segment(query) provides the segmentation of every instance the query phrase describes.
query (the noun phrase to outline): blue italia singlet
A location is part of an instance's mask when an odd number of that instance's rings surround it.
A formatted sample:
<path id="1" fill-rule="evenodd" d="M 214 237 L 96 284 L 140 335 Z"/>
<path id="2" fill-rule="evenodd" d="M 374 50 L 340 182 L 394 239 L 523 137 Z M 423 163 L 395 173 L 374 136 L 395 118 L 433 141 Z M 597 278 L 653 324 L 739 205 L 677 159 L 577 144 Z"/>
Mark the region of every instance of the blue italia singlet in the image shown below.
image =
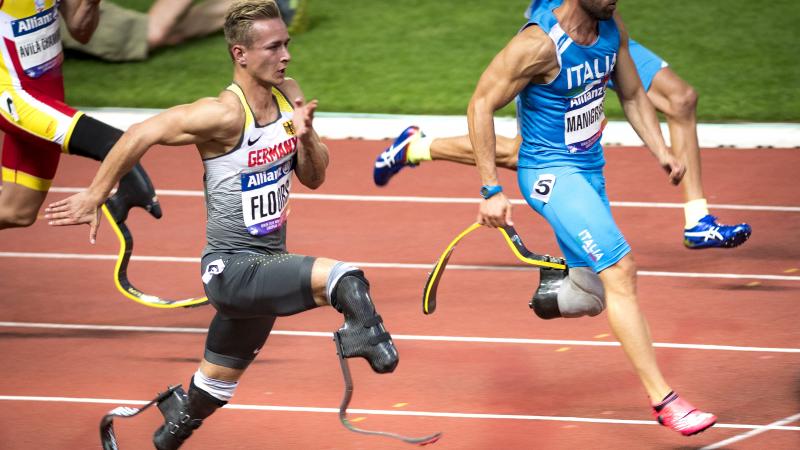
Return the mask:
<path id="1" fill-rule="evenodd" d="M 519 154 L 519 167 L 536 168 L 560 166 L 570 166 L 588 170 L 603 168 L 605 162 L 600 141 L 605 124 L 604 103 L 606 88 L 616 63 L 620 40 L 619 31 L 613 19 L 598 22 L 598 37 L 592 44 L 584 46 L 574 42 L 561 27 L 551 10 L 540 10 L 525 26 L 538 25 L 555 44 L 560 69 L 555 79 L 547 84 L 528 84 L 519 94 L 517 100 L 517 113 L 522 141 Z"/>

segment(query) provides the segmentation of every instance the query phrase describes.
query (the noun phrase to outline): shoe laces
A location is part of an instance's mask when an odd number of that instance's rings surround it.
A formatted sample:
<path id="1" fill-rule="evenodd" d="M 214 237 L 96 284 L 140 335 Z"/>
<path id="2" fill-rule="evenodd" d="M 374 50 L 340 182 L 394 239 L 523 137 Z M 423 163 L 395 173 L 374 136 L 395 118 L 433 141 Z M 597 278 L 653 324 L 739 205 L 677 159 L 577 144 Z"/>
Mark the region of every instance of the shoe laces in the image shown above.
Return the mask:
<path id="1" fill-rule="evenodd" d="M 402 150 L 403 147 L 396 147 L 392 146 L 385 151 L 381 153 L 380 158 L 381 158 L 380 167 L 387 167 L 391 168 L 396 164 L 395 159 L 398 152 Z"/>

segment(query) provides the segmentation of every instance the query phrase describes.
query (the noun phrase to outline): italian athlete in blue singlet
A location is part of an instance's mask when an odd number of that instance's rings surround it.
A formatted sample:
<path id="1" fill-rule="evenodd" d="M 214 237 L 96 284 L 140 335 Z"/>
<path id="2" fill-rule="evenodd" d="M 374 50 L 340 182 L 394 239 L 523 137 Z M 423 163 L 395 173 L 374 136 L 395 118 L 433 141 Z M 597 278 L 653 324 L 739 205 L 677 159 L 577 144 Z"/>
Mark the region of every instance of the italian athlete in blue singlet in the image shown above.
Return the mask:
<path id="1" fill-rule="evenodd" d="M 654 109 L 642 86 L 629 52 L 627 36 L 621 21 L 614 17 L 616 0 L 565 0 L 557 9 L 540 9 L 494 60 L 482 75 L 468 108 L 470 136 L 483 185 L 478 220 L 483 225 L 498 227 L 511 223 L 511 205 L 498 183 L 496 168 L 496 140 L 492 114 L 516 97 L 521 141 L 518 162 L 518 184 L 528 204 L 545 218 L 552 227 L 569 267 L 568 280 L 576 273 L 593 274 L 602 282 L 609 322 L 646 390 L 658 422 L 684 435 L 698 434 L 715 423 L 716 416 L 699 410 L 677 395 L 666 382 L 656 360 L 647 322 L 638 306 L 636 290 L 636 268 L 627 243 L 612 218 L 602 172 L 605 162 L 600 141 L 606 121 L 603 105 L 608 84 L 612 77 L 618 82 L 618 93 L 628 120 L 676 185 L 686 171 L 665 145 Z"/>
<path id="2" fill-rule="evenodd" d="M 603 108 L 606 88 L 616 63 L 620 39 L 620 33 L 614 20 L 599 21 L 599 38 L 590 46 L 576 44 L 561 28 L 551 10 L 543 9 L 527 25 L 538 25 L 552 40 L 555 45 L 561 68 L 556 78 L 547 84 L 529 84 L 518 94 L 517 107 L 522 143 L 520 148 L 518 182 L 523 195 L 531 206 L 546 218 L 554 229 L 560 246 L 570 267 L 590 267 L 597 273 L 620 260 L 630 249 L 611 216 L 602 170 L 605 163 L 600 139 L 606 120 Z"/>

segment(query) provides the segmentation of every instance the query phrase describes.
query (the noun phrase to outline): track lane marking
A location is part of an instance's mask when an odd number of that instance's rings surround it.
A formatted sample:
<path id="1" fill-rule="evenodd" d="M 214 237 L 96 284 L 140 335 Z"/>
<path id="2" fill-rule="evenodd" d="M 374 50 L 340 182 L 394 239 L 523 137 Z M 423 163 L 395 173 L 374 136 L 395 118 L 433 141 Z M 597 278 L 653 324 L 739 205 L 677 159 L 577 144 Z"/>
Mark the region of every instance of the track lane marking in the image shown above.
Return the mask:
<path id="1" fill-rule="evenodd" d="M 700 450 L 711 450 L 723 448 L 730 444 L 744 440 L 771 430 L 784 429 L 778 427 L 783 427 L 787 424 L 800 420 L 800 413 L 799 413 L 754 429 L 750 431 L 715 443 L 701 448 Z M 800 428 L 800 427 L 793 427 L 796 428 Z"/>
<path id="2" fill-rule="evenodd" d="M 362 195 L 332 194 L 292 193 L 292 199 L 302 200 L 380 202 L 421 203 L 468 204 L 476 204 L 480 203 L 480 198 L 409 196 Z M 800 206 L 760 205 L 714 204 L 708 204 L 709 209 L 721 209 L 751 211 L 791 212 L 800 212 Z M 660 208 L 683 209 L 684 203 L 653 202 L 616 201 L 610 201 L 611 207 Z M 163 190 L 156 190 L 157 196 L 204 197 L 203 191 L 197 190 Z M 50 192 L 59 193 L 76 193 L 85 190 L 85 188 L 73 187 L 51 187 Z M 521 199 L 509 199 L 512 204 L 522 205 L 527 203 Z"/>
<path id="3" fill-rule="evenodd" d="M 786 275 L 714 273 L 651 271 L 641 270 L 636 273 L 640 276 L 690 278 L 750 279 L 781 281 L 800 281 L 800 276 Z M 67 253 L 45 252 L 0 252 L 0 258 L 62 259 L 91 260 L 116 260 L 118 256 L 110 254 Z M 476 265 L 452 264 L 447 266 L 448 270 L 520 271 L 535 271 L 539 268 L 520 265 Z M 351 262 L 352 265 L 365 268 L 394 269 L 431 270 L 432 264 L 371 262 Z M 200 257 L 151 256 L 135 255 L 130 259 L 134 261 L 151 262 L 189 263 L 200 264 Z"/>
<path id="4" fill-rule="evenodd" d="M 349 408 L 348 412 L 352 414 L 429 417 L 469 419 L 491 419 L 541 421 L 572 422 L 608 424 L 643 425 L 659 425 L 655 421 L 647 420 L 612 419 L 560 416 L 525 415 L 503 414 L 446 412 L 365 409 Z M 74 403 L 93 404 L 130 405 L 143 405 L 149 401 L 136 400 L 93 398 L 0 395 L 0 401 Z M 250 411 L 302 412 L 321 413 L 339 413 L 339 408 L 266 405 L 230 404 L 224 406 L 225 409 Z M 763 428 L 763 425 L 739 424 L 725 424 L 717 423 L 714 428 L 751 429 L 755 430 Z M 785 431 L 800 431 L 800 427 L 794 426 L 775 426 L 770 429 Z"/>
<path id="5" fill-rule="evenodd" d="M 505 338 L 452 336 L 391 334 L 394 340 L 472 343 L 486 343 L 540 345 L 606 347 L 620 347 L 619 343 L 614 341 L 557 340 L 553 339 Z M 109 325 L 24 322 L 6 322 L 0 322 L 0 328 L 62 329 L 67 330 L 98 331 L 131 332 L 177 333 L 202 334 L 208 333 L 206 328 Z M 697 344 L 675 343 L 653 343 L 653 347 L 662 348 L 697 350 L 779 353 L 800 354 L 800 348 L 785 348 Z M 332 332 L 273 330 L 270 335 L 279 335 L 297 337 L 322 337 L 330 339 Z"/>

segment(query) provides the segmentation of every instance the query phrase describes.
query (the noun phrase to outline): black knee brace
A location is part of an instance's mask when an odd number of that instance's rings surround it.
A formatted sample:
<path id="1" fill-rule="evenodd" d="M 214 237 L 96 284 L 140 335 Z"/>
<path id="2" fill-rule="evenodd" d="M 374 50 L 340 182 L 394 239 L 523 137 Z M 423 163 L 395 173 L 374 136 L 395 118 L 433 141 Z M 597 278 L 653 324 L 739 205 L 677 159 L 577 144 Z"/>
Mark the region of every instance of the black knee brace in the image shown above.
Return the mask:
<path id="1" fill-rule="evenodd" d="M 199 428 L 203 420 L 227 403 L 213 397 L 195 386 L 192 379 L 188 394 L 179 386 L 173 391 L 169 397 L 158 403 L 158 407 L 164 417 L 164 424 L 157 429 L 153 436 L 153 442 L 157 450 L 176 450 L 188 439 L 195 429 Z"/>
<path id="2" fill-rule="evenodd" d="M 374 371 L 378 373 L 392 372 L 397 366 L 399 359 L 398 354 L 389 334 L 383 325 L 382 319 L 377 313 L 369 294 L 369 284 L 362 271 L 353 271 L 347 273 L 340 278 L 332 292 L 331 303 L 333 307 L 344 315 L 345 319 L 344 325 L 337 331 L 339 335 L 344 358 L 355 357 L 362 357 L 366 359 Z"/>

